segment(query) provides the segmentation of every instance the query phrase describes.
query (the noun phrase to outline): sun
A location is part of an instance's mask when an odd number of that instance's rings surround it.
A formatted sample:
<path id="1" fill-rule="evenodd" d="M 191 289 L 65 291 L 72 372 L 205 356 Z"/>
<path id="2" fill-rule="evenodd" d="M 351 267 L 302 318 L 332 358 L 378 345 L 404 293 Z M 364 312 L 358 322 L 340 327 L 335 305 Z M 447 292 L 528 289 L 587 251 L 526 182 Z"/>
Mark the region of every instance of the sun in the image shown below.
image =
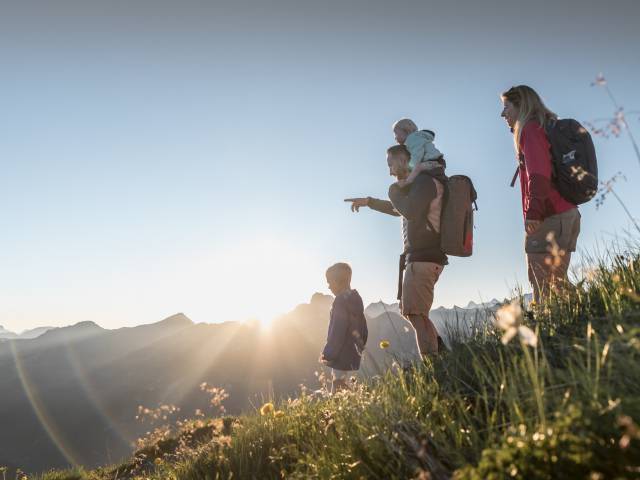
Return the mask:
<path id="1" fill-rule="evenodd" d="M 266 317 L 264 318 L 260 318 L 258 321 L 261 330 L 270 330 L 273 325 L 273 321 L 274 319 L 270 317 Z"/>
<path id="2" fill-rule="evenodd" d="M 324 282 L 324 271 L 313 252 L 306 251 L 288 241 L 283 240 L 286 236 L 280 237 L 256 237 L 251 240 L 232 244 L 221 245 L 199 262 L 197 276 L 203 293 L 202 301 L 212 305 L 213 315 L 221 321 L 236 319 L 255 319 L 263 330 L 270 329 L 275 318 L 291 310 L 300 303 L 307 302 L 320 283 Z"/>

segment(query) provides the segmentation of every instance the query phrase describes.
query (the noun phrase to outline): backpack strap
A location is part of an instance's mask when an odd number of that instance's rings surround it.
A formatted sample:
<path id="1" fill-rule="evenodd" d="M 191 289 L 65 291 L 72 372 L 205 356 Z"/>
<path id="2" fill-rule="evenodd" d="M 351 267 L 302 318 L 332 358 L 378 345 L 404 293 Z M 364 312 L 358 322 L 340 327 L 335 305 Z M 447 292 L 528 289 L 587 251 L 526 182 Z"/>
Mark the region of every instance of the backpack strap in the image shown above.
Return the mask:
<path id="1" fill-rule="evenodd" d="M 524 162 L 524 156 L 523 152 L 518 154 L 518 159 L 519 163 L 517 167 L 516 168 L 514 175 L 510 184 L 510 188 L 511 186 L 513 188 L 518 177 L 520 168 Z"/>
<path id="2" fill-rule="evenodd" d="M 405 255 L 404 253 L 400 255 L 399 262 L 399 271 L 398 282 L 397 299 L 401 301 L 402 295 L 403 277 L 403 273 L 406 267 L 406 253 Z"/>
<path id="3" fill-rule="evenodd" d="M 519 170 L 520 170 L 519 166 L 518 166 L 515 171 L 514 175 L 511 182 L 510 183 L 510 187 L 514 188 L 514 187 L 519 175 Z"/>
<path id="4" fill-rule="evenodd" d="M 440 219 L 442 216 L 442 212 L 444 208 L 447 197 L 448 191 L 448 178 L 446 177 L 446 181 L 440 179 L 434 176 L 431 176 L 436 186 L 436 197 L 430 202 L 429 209 L 426 220 L 427 227 L 435 234 L 441 234 L 441 229 L 436 229 L 433 223 L 430 219 L 429 216 L 433 202 L 439 199 L 440 203 Z M 437 188 L 440 184 L 441 189 Z M 442 193 L 439 196 L 438 193 Z"/>

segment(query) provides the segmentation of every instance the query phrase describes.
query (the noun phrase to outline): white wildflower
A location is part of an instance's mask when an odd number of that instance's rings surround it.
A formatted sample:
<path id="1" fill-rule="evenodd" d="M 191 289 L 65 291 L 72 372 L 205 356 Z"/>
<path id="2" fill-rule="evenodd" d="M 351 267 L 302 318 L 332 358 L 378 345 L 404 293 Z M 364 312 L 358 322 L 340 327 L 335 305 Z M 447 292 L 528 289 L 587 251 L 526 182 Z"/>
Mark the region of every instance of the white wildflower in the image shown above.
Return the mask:
<path id="1" fill-rule="evenodd" d="M 504 332 L 501 340 L 503 344 L 506 344 L 518 335 L 522 343 L 533 347 L 537 347 L 537 336 L 535 332 L 528 327 L 520 324 L 522 319 L 522 310 L 519 301 L 515 300 L 510 303 L 500 308 L 495 315 L 495 325 Z"/>

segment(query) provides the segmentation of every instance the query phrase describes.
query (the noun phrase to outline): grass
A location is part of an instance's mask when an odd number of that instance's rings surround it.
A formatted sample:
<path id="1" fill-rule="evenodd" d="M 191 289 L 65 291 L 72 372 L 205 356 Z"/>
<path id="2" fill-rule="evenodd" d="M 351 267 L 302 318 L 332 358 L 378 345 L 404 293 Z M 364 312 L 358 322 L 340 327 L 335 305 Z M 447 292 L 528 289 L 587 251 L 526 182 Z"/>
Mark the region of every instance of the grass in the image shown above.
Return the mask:
<path id="1" fill-rule="evenodd" d="M 188 422 L 176 435 L 156 441 L 138 452 L 130 463 L 92 471 L 49 472 L 37 478 L 47 480 L 139 478 L 161 480 L 314 478 L 455 479 L 552 478 L 591 479 L 640 478 L 640 255 L 637 249 L 599 261 L 571 295 L 553 298 L 527 312 L 520 321 L 536 331 L 535 348 L 518 336 L 505 345 L 500 341 L 502 333 L 490 325 L 473 329 L 472 338 L 454 339 L 450 349 L 434 361 L 417 365 L 409 372 L 392 367 L 365 384 L 355 385 L 353 391 L 331 395 L 303 390 L 298 398 L 288 399 L 241 417 Z"/>

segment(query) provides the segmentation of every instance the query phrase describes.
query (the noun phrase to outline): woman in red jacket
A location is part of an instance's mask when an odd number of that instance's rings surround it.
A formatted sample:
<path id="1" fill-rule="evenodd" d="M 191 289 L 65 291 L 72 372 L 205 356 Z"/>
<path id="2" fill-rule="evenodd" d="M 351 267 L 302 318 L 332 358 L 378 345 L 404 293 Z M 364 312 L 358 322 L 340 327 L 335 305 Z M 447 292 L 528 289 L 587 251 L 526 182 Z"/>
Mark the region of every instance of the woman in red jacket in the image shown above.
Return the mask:
<path id="1" fill-rule="evenodd" d="M 543 126 L 558 117 L 545 106 L 540 97 L 533 89 L 525 85 L 519 85 L 511 88 L 501 95 L 504 107 L 501 116 L 505 118 L 514 136 L 514 142 L 519 164 L 518 172 L 520 179 L 525 230 L 525 249 L 527 260 L 529 280 L 533 287 L 534 299 L 538 302 L 552 290 L 559 291 L 568 284 L 567 273 L 572 252 L 576 249 L 577 238 L 580 231 L 580 214 L 576 206 L 563 198 L 552 183 L 552 162 L 549 143 Z"/>

